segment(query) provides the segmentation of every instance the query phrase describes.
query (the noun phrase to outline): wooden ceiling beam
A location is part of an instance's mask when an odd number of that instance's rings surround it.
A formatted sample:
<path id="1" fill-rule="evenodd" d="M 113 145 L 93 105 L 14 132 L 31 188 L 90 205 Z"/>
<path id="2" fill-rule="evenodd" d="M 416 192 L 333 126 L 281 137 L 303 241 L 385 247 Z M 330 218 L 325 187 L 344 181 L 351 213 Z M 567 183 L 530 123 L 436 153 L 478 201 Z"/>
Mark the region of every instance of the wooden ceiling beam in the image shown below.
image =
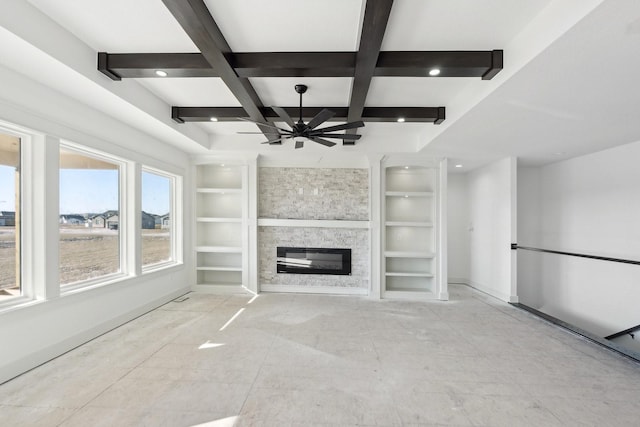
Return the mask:
<path id="1" fill-rule="evenodd" d="M 208 9 L 203 0 L 162 0 L 164 4 L 201 52 L 209 66 L 216 71 L 229 89 L 238 100 L 250 119 L 259 122 L 267 122 L 260 109 L 263 105 L 256 92 L 247 79 L 239 77 L 227 59 L 227 55 L 231 53 L 231 49 Z M 267 128 L 260 128 L 268 138 L 273 136 L 273 132 Z"/>
<path id="2" fill-rule="evenodd" d="M 374 75 L 384 35 L 394 0 L 367 0 L 365 8 L 359 46 L 356 56 L 356 61 L 349 105 L 348 122 L 356 121 L 361 119 L 371 81 Z M 350 129 L 346 133 L 355 133 L 356 129 Z"/>
<path id="3" fill-rule="evenodd" d="M 502 68 L 502 50 L 492 51 L 381 51 L 374 72 L 374 76 L 381 77 L 389 76 L 404 77 L 431 77 L 428 72 L 436 67 L 440 70 L 439 77 L 480 77 L 486 80 L 496 75 Z M 356 52 L 267 52 L 265 53 L 229 53 L 225 55 L 239 77 L 354 77 Z M 212 68 L 201 53 L 135 53 L 117 54 L 101 52 L 98 55 L 98 70 L 114 80 L 125 78 L 215 77 L 220 77 L 220 73 Z M 160 77 L 155 73 L 158 69 L 168 73 L 168 77 Z"/>
<path id="4" fill-rule="evenodd" d="M 416 122 L 440 124 L 445 118 L 445 107 L 365 107 L 362 112 L 362 120 L 366 122 L 396 122 L 401 116 L 407 122 Z M 238 121 L 242 118 L 249 118 L 245 110 L 241 107 L 183 107 L 173 106 L 172 111 L 172 118 L 179 123 L 190 122 L 208 122 L 214 116 L 218 122 Z M 349 107 L 326 107 L 337 114 L 328 121 L 340 122 L 347 121 Z M 302 107 L 303 119 L 310 119 L 320 112 L 324 107 Z M 271 121 L 281 121 L 278 115 L 269 107 L 264 107 L 260 109 L 264 117 Z M 299 117 L 299 107 L 294 107 L 283 107 L 291 117 Z"/>

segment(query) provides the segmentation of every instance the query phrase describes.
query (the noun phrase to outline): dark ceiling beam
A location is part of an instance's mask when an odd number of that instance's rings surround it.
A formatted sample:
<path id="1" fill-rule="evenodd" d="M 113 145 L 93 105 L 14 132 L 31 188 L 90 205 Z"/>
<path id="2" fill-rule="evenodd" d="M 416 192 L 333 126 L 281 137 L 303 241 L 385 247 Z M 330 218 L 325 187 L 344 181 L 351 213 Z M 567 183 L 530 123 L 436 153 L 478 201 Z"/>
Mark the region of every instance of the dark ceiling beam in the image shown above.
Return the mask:
<path id="1" fill-rule="evenodd" d="M 272 53 L 235 53 L 232 57 L 232 62 L 238 74 L 245 77 L 353 77 L 355 62 L 355 54 L 351 52 L 274 52 Z"/>
<path id="2" fill-rule="evenodd" d="M 361 118 L 370 84 L 374 74 L 384 35 L 394 0 L 367 0 L 366 3 L 358 51 L 356 55 L 356 61 L 354 75 L 351 90 L 351 96 L 349 104 L 349 110 L 347 118 L 349 122 L 360 120 Z M 346 133 L 355 133 L 356 129 L 350 129 Z"/>
<path id="3" fill-rule="evenodd" d="M 502 68 L 502 50 L 492 51 L 381 51 L 374 71 L 374 76 L 420 77 L 429 77 L 429 70 L 436 68 L 440 70 L 439 77 L 481 77 L 486 80 L 496 75 Z M 225 55 L 239 77 L 353 77 L 355 68 L 356 52 L 268 52 L 266 53 L 229 53 Z M 163 78 L 156 75 L 155 70 L 163 70 L 168 73 L 168 77 L 220 77 L 219 72 L 211 67 L 201 53 L 135 53 L 117 54 L 101 52 L 98 55 L 98 69 L 114 80 L 125 78 Z"/>
<path id="4" fill-rule="evenodd" d="M 362 112 L 362 120 L 366 122 L 396 122 L 399 117 L 405 118 L 405 122 L 416 122 L 440 124 L 445 118 L 445 107 L 365 107 Z M 172 118 L 180 123 L 187 122 L 208 122 L 214 116 L 218 122 L 236 121 L 240 118 L 248 118 L 247 114 L 242 107 L 183 107 L 173 106 L 172 111 Z M 326 107 L 337 114 L 330 121 L 346 122 L 348 113 L 348 107 Z M 304 119 L 312 118 L 321 111 L 324 107 L 303 107 L 302 111 Z M 281 121 L 278 115 L 269 107 L 262 107 L 261 112 L 269 121 Z M 294 107 L 283 107 L 291 117 L 299 117 L 299 107 Z"/>
<path id="5" fill-rule="evenodd" d="M 258 122 L 267 122 L 260 109 L 263 105 L 255 91 L 247 79 L 240 78 L 228 61 L 226 55 L 230 54 L 231 49 L 209 11 L 207 7 L 202 0 L 161 0 L 200 51 L 210 67 L 217 71 L 219 76 L 237 99 L 250 118 Z M 273 137 L 273 132 L 263 128 L 266 137 Z"/>
<path id="6" fill-rule="evenodd" d="M 503 69 L 503 50 L 493 50 L 492 53 L 492 60 L 491 67 L 482 77 L 483 80 L 491 80 L 499 72 Z"/>

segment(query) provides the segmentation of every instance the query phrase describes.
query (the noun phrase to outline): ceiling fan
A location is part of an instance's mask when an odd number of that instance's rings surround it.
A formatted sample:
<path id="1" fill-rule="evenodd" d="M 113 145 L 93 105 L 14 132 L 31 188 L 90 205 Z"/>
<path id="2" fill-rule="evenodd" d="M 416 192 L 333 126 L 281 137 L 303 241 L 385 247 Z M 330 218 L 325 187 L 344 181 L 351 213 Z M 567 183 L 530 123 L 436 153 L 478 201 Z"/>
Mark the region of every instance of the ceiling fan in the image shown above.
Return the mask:
<path id="1" fill-rule="evenodd" d="M 245 118 L 239 118 L 239 119 L 255 123 L 262 128 L 268 128 L 278 130 L 279 137 L 264 142 L 261 144 L 272 144 L 281 142 L 287 139 L 304 138 L 329 147 L 335 146 L 336 143 L 325 138 L 332 138 L 353 141 L 360 139 L 361 135 L 355 134 L 333 133 L 339 131 L 364 127 L 364 123 L 360 121 L 349 122 L 344 124 L 320 128 L 316 128 L 321 124 L 335 116 L 335 112 L 325 109 L 323 109 L 305 125 L 302 118 L 302 95 L 307 91 L 308 87 L 302 83 L 295 86 L 295 91 L 300 95 L 299 114 L 299 119 L 297 123 L 292 119 L 285 109 L 280 107 L 271 107 L 277 115 L 291 127 L 291 130 L 284 129 L 279 127 Z M 296 149 L 303 147 L 304 141 L 301 139 L 296 139 L 295 144 Z M 262 132 L 237 132 L 241 134 L 258 134 Z"/>

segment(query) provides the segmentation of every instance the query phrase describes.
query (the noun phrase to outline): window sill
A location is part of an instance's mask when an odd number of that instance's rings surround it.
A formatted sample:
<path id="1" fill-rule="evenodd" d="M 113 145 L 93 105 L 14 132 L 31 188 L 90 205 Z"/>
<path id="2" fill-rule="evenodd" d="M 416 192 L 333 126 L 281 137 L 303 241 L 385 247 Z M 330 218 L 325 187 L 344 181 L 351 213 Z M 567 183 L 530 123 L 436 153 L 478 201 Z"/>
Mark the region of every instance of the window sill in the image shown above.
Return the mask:
<path id="1" fill-rule="evenodd" d="M 42 299 L 37 299 L 33 297 L 23 296 L 15 296 L 17 297 L 5 301 L 0 304 L 0 315 L 13 311 L 39 304 L 46 301 Z"/>
<path id="2" fill-rule="evenodd" d="M 174 260 L 165 261 L 153 264 L 146 265 L 142 267 L 142 275 L 143 275 L 157 271 L 164 270 L 168 268 L 173 267 L 182 266 L 183 264 Z"/>

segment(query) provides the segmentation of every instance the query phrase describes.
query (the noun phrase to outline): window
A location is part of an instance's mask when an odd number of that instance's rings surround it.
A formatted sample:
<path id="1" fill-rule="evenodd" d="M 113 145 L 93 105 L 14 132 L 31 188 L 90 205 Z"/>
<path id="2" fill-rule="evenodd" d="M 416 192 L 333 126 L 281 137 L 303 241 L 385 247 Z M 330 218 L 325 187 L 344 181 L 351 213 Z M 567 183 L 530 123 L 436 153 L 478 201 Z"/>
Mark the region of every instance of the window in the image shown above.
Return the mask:
<path id="1" fill-rule="evenodd" d="M 60 238 L 59 247 L 60 269 L 60 282 L 62 286 L 99 278 L 120 272 L 121 268 L 120 238 L 121 234 L 120 189 L 120 179 L 122 164 L 111 158 L 93 153 L 85 152 L 65 145 L 60 148 L 60 203 L 59 222 Z"/>
<path id="2" fill-rule="evenodd" d="M 20 224 L 20 193 L 21 183 L 20 176 L 21 154 L 21 143 L 20 138 L 0 132 L 0 302 L 18 296 L 22 295 L 21 278 Z"/>
<path id="3" fill-rule="evenodd" d="M 174 190 L 174 178 L 161 172 L 144 169 L 142 173 L 141 186 L 141 204 L 142 208 L 141 231 L 142 265 L 146 267 L 168 262 L 174 259 L 173 250 L 173 213 L 171 208 Z"/>

